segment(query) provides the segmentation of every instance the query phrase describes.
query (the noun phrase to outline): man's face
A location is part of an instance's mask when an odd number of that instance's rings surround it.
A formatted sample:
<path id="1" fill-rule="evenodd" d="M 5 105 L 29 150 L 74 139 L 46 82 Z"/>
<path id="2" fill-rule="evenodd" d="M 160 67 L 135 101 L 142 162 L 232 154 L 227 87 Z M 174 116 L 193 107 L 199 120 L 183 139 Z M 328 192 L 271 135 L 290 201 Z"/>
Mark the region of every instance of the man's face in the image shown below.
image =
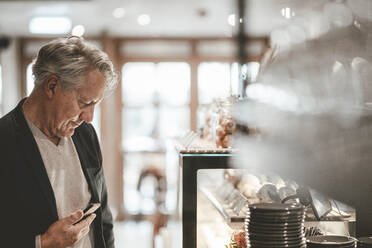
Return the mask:
<path id="1" fill-rule="evenodd" d="M 69 137 L 73 135 L 76 128 L 85 121 L 90 123 L 93 119 L 94 109 L 97 103 L 101 101 L 103 97 L 105 85 L 105 80 L 102 74 L 97 70 L 92 70 L 87 74 L 82 88 L 66 91 L 61 90 L 56 92 L 56 97 L 54 101 L 54 107 L 53 120 L 50 128 L 53 135 L 60 138 L 65 137 Z"/>

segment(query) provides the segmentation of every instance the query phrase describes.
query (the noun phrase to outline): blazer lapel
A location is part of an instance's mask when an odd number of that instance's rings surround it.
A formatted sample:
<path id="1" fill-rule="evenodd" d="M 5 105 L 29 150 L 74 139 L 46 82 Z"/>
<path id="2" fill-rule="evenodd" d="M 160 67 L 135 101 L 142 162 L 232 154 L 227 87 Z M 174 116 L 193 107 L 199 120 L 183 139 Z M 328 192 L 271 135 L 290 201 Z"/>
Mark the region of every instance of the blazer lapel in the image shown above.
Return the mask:
<path id="1" fill-rule="evenodd" d="M 27 165 L 31 167 L 33 173 L 38 183 L 47 203 L 49 206 L 51 216 L 53 221 L 58 220 L 58 216 L 55 198 L 54 193 L 47 174 L 44 164 L 42 160 L 41 155 L 36 142 L 29 128 L 23 113 L 22 108 L 23 103 L 25 100 L 24 98 L 18 105 L 15 110 L 15 120 L 16 138 L 24 154 L 27 161 Z"/>
<path id="2" fill-rule="evenodd" d="M 86 151 L 84 148 L 84 145 L 81 138 L 75 129 L 75 133 L 72 137 L 76 149 L 78 154 L 82 169 L 88 184 L 89 189 L 91 194 L 91 202 L 99 202 L 99 199 L 97 189 L 94 182 L 93 181 L 93 177 L 92 173 L 89 169 L 88 171 L 89 163 Z"/>

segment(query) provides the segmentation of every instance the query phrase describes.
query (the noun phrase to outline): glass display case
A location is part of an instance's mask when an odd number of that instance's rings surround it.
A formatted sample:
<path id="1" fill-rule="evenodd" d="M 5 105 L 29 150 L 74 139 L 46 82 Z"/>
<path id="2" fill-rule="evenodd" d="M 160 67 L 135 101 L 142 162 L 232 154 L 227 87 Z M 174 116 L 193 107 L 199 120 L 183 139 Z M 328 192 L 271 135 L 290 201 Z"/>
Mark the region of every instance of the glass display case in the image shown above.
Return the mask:
<path id="1" fill-rule="evenodd" d="M 179 151 L 180 164 L 182 221 L 182 247 L 196 247 L 200 248 L 217 247 L 237 247 L 230 244 L 236 244 L 234 240 L 243 233 L 249 205 L 262 202 L 280 202 L 284 200 L 288 202 L 307 204 L 304 234 L 308 236 L 318 234 L 355 236 L 355 210 L 351 207 L 329 198 L 322 194 L 312 189 L 305 191 L 309 194 L 303 199 L 298 195 L 302 188 L 295 182 L 290 180 L 286 181 L 274 174 L 270 173 L 258 175 L 254 175 L 245 169 L 232 169 L 230 163 L 235 154 L 227 153 L 184 153 Z"/>
<path id="2" fill-rule="evenodd" d="M 249 235 L 246 227 L 249 216 L 249 207 L 257 203 L 267 203 L 274 204 L 284 202 L 294 204 L 299 204 L 305 206 L 305 217 L 304 222 L 303 235 L 307 237 L 321 234 L 326 235 L 334 235 L 351 236 L 355 237 L 355 210 L 351 207 L 329 198 L 322 194 L 312 189 L 306 189 L 300 186 L 295 181 L 284 180 L 278 176 L 271 173 L 258 175 L 253 175 L 246 170 L 236 169 L 202 169 L 197 172 L 197 222 L 196 226 L 197 247 L 205 248 L 212 247 L 244 247 L 235 244 L 240 242 L 237 238 L 242 233 Z"/>

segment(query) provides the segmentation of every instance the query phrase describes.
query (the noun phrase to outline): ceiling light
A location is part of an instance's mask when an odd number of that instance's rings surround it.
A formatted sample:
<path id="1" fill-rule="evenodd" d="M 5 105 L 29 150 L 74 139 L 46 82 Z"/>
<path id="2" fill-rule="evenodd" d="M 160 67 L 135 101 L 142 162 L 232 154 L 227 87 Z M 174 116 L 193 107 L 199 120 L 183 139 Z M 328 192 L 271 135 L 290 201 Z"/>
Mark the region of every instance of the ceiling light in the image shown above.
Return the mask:
<path id="1" fill-rule="evenodd" d="M 85 29 L 83 25 L 76 25 L 72 30 L 71 34 L 74 36 L 79 36 L 79 37 L 83 36 L 84 32 L 85 34 Z"/>
<path id="2" fill-rule="evenodd" d="M 286 19 L 290 19 L 290 18 L 295 16 L 294 10 L 293 12 L 291 9 L 292 8 L 286 7 L 284 8 L 282 8 L 281 11 L 282 17 L 283 15 Z"/>
<path id="3" fill-rule="evenodd" d="M 232 26 L 235 26 L 235 15 L 234 14 L 230 14 L 227 19 L 228 24 Z"/>
<path id="4" fill-rule="evenodd" d="M 143 15 L 138 16 L 137 20 L 138 24 L 142 26 L 150 24 L 151 20 L 150 16 L 146 14 L 141 14 Z"/>
<path id="5" fill-rule="evenodd" d="M 29 31 L 34 34 L 64 34 L 68 33 L 71 29 L 71 19 L 67 17 L 35 17 L 30 21 L 29 26 Z"/>
<path id="6" fill-rule="evenodd" d="M 114 18 L 119 19 L 124 17 L 126 12 L 125 13 L 125 9 L 121 7 L 119 8 L 117 8 L 113 10 L 112 14 Z"/>

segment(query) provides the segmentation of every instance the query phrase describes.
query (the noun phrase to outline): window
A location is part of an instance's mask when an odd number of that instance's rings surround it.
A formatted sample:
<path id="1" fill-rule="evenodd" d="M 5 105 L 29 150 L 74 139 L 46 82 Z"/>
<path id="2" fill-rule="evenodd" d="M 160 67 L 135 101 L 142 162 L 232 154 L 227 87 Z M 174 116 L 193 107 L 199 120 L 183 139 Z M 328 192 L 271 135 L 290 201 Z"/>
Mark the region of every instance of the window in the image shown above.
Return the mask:
<path id="1" fill-rule="evenodd" d="M 238 72 L 238 63 L 216 62 L 204 62 L 199 64 L 198 69 L 198 100 L 199 106 L 197 111 L 198 127 L 203 127 L 205 123 L 205 113 L 208 109 L 208 105 L 215 99 L 228 97 L 233 94 L 238 95 L 238 85 L 239 81 Z"/>
<path id="2" fill-rule="evenodd" d="M 32 67 L 33 63 L 31 63 L 27 66 L 26 71 L 26 96 L 29 96 L 31 93 L 34 87 L 34 80 L 32 72 Z"/>
<path id="3" fill-rule="evenodd" d="M 170 137 L 178 135 L 185 130 L 189 129 L 189 125 L 190 77 L 190 68 L 187 63 L 179 62 L 148 63 L 138 62 L 132 62 L 124 65 L 122 73 L 123 77 L 122 91 L 123 103 L 123 138 L 124 142 L 132 138 L 142 136 L 156 139 Z"/>
<path id="4" fill-rule="evenodd" d="M 172 213 L 176 210 L 177 184 L 177 168 L 166 162 L 165 152 L 158 144 L 163 144 L 167 138 L 181 135 L 190 128 L 191 114 L 197 115 L 196 109 L 190 110 L 191 93 L 191 69 L 189 64 L 185 62 L 128 62 L 122 66 L 122 136 L 124 155 L 123 167 L 124 185 L 124 208 L 129 215 L 146 214 L 153 214 L 156 208 L 153 189 L 157 187 L 154 178 L 149 178 L 142 183 L 141 189 L 138 188 L 138 182 L 141 174 L 147 167 L 157 167 L 166 174 L 168 186 L 165 205 L 168 213 Z M 203 62 L 198 65 L 197 71 L 198 99 L 199 105 L 198 109 L 199 125 L 202 125 L 201 111 L 216 98 L 223 98 L 238 93 L 238 64 L 233 62 Z M 250 71 L 250 66 L 247 70 L 247 77 Z"/>
<path id="5" fill-rule="evenodd" d="M 199 104 L 205 104 L 212 103 L 213 99 L 226 97 L 230 96 L 233 92 L 233 86 L 237 85 L 237 82 L 232 82 L 233 79 L 237 80 L 237 66 L 233 66 L 229 63 L 215 62 L 205 62 L 199 64 L 198 71 L 198 86 Z"/>
<path id="6" fill-rule="evenodd" d="M 238 92 L 239 80 L 239 74 L 238 63 L 209 62 L 199 63 L 198 72 L 198 86 L 199 104 L 207 104 L 212 102 L 216 98 L 222 98 L 227 97 L 231 95 L 237 95 L 241 92 Z M 242 67 L 242 74 L 246 76 L 250 82 L 254 82 L 256 80 L 260 66 L 259 62 L 250 62 Z"/>
<path id="7" fill-rule="evenodd" d="M 198 100 L 199 104 L 198 113 L 198 126 L 200 127 L 204 125 L 204 112 L 207 107 L 206 105 L 210 103 L 215 99 L 220 98 L 224 98 L 228 97 L 232 95 L 239 95 L 239 72 L 238 63 L 214 62 L 204 62 L 199 64 L 198 69 L 198 94 L 199 98 Z M 250 82 L 254 82 L 256 80 L 260 66 L 259 62 L 250 62 L 242 67 L 242 73 L 247 77 Z"/>
<path id="8" fill-rule="evenodd" d="M 175 168 L 167 168 L 165 153 L 163 146 L 167 138 L 179 135 L 190 128 L 190 67 L 188 63 L 182 62 L 162 62 L 158 63 L 148 62 L 130 62 L 123 65 L 122 74 L 123 132 L 122 136 L 125 154 L 124 159 L 124 208 L 130 214 L 153 214 L 156 208 L 154 186 L 157 182 L 151 176 L 142 181 L 142 186 L 138 189 L 138 182 L 141 172 L 148 167 L 157 167 L 166 174 L 167 182 L 167 193 L 165 203 L 165 207 L 168 212 L 174 212 L 176 207 L 177 184 Z"/>

